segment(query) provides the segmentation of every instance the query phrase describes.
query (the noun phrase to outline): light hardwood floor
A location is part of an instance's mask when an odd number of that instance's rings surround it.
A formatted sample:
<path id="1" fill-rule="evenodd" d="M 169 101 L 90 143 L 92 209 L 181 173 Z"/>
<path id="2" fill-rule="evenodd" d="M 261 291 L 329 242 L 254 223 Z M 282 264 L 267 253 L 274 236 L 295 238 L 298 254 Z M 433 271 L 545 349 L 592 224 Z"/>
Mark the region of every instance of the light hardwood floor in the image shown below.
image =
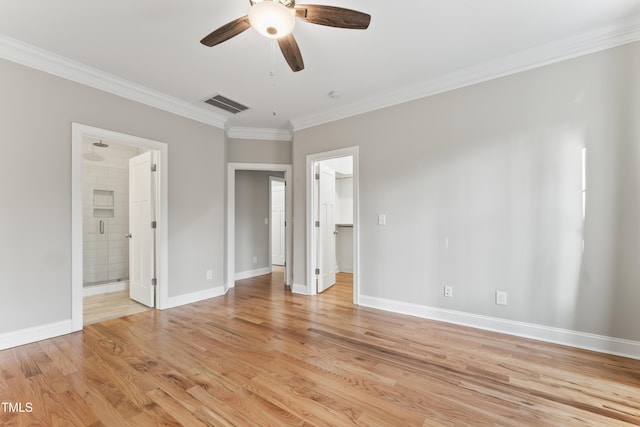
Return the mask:
<path id="1" fill-rule="evenodd" d="M 83 297 L 84 321 L 84 325 L 87 325 L 108 320 L 139 313 L 152 309 L 145 306 L 129 298 L 129 290 L 115 292 L 104 294 Z"/>
<path id="2" fill-rule="evenodd" d="M 350 275 L 340 274 L 338 284 L 321 295 L 310 297 L 290 294 L 282 284 L 282 273 L 239 281 L 228 295 L 165 311 L 151 311 L 86 326 L 82 332 L 0 351 L 0 402 L 32 403 L 32 413 L 0 412 L 0 425 L 142 426 L 173 425 L 197 426 L 210 425 L 266 426 L 301 425 L 441 426 L 464 425 L 562 426 L 575 425 L 606 426 L 640 425 L 640 361 L 600 354 L 364 308 L 351 305 Z"/>

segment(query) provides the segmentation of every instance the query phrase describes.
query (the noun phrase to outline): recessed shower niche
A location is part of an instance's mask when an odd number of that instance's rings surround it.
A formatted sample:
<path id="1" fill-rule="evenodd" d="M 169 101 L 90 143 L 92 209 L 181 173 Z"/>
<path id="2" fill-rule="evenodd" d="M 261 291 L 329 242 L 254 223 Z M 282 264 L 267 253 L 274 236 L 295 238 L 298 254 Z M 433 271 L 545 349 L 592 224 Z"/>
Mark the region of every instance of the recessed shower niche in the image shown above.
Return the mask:
<path id="1" fill-rule="evenodd" d="M 93 216 L 97 218 L 114 218 L 114 190 L 105 190 L 93 189 Z"/>
<path id="2" fill-rule="evenodd" d="M 129 158 L 139 155 L 142 150 L 129 146 L 86 138 L 83 142 L 83 284 L 86 295 L 120 290 L 128 288 L 129 270 L 129 243 L 125 236 L 129 233 Z"/>

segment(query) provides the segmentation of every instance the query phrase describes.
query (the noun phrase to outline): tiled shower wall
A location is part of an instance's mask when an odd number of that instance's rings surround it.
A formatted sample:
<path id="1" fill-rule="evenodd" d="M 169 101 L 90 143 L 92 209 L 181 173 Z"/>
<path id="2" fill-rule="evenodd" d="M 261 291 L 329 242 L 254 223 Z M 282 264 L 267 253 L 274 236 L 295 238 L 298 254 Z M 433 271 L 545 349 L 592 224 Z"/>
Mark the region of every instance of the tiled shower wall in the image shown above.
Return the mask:
<path id="1" fill-rule="evenodd" d="M 83 160 L 83 282 L 85 286 L 112 282 L 129 279 L 128 257 L 129 243 L 125 236 L 129 231 L 128 223 L 129 207 L 128 159 L 138 154 L 138 149 L 108 142 L 109 148 L 92 147 L 93 140 L 83 141 L 83 153 L 93 153 L 102 156 L 105 160 L 99 161 Z M 103 225 L 101 230 L 101 220 Z"/>

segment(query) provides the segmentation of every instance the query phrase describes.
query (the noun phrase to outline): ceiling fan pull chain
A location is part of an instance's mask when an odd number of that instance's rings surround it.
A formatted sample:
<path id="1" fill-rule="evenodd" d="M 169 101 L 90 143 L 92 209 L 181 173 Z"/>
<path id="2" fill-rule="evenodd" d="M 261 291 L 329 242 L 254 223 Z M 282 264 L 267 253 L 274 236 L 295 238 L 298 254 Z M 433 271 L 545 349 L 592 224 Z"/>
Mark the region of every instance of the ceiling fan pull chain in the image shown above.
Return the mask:
<path id="1" fill-rule="evenodd" d="M 272 88 L 273 86 L 272 94 L 272 98 L 275 104 L 276 95 L 276 82 L 275 65 L 276 45 L 277 43 L 275 39 L 272 39 L 270 45 L 271 46 L 270 53 L 270 70 L 269 74 L 272 80 Z M 272 113 L 274 117 L 277 115 L 275 105 L 274 105 L 273 111 Z"/>
<path id="2" fill-rule="evenodd" d="M 275 74 L 275 70 L 274 72 L 275 67 L 275 63 L 276 43 L 277 43 L 275 39 L 270 40 L 270 69 L 269 74 L 272 78 Z"/>

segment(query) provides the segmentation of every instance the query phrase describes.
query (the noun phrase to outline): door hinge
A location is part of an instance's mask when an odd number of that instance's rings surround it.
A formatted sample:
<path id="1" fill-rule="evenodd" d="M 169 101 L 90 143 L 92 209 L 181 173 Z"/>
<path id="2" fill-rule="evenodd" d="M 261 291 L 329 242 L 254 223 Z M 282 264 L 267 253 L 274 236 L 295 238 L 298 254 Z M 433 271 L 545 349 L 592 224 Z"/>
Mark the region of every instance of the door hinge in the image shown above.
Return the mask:
<path id="1" fill-rule="evenodd" d="M 152 221 L 151 223 L 151 227 L 152 229 L 156 229 L 157 227 L 157 223 L 156 221 Z"/>
<path id="2" fill-rule="evenodd" d="M 156 285 L 157 287 L 157 280 L 156 278 L 152 278 L 151 281 L 151 285 L 155 287 Z"/>
<path id="3" fill-rule="evenodd" d="M 157 170 L 157 164 L 152 164 L 151 167 L 151 172 L 156 172 Z"/>
<path id="4" fill-rule="evenodd" d="M 315 223 L 315 227 L 320 227 L 320 221 L 316 221 Z"/>
<path id="5" fill-rule="evenodd" d="M 315 174 L 315 179 L 318 180 L 320 179 L 320 174 L 318 173 Z"/>
<path id="6" fill-rule="evenodd" d="M 320 269 L 318 268 L 315 269 L 315 274 L 318 275 L 320 274 Z"/>

